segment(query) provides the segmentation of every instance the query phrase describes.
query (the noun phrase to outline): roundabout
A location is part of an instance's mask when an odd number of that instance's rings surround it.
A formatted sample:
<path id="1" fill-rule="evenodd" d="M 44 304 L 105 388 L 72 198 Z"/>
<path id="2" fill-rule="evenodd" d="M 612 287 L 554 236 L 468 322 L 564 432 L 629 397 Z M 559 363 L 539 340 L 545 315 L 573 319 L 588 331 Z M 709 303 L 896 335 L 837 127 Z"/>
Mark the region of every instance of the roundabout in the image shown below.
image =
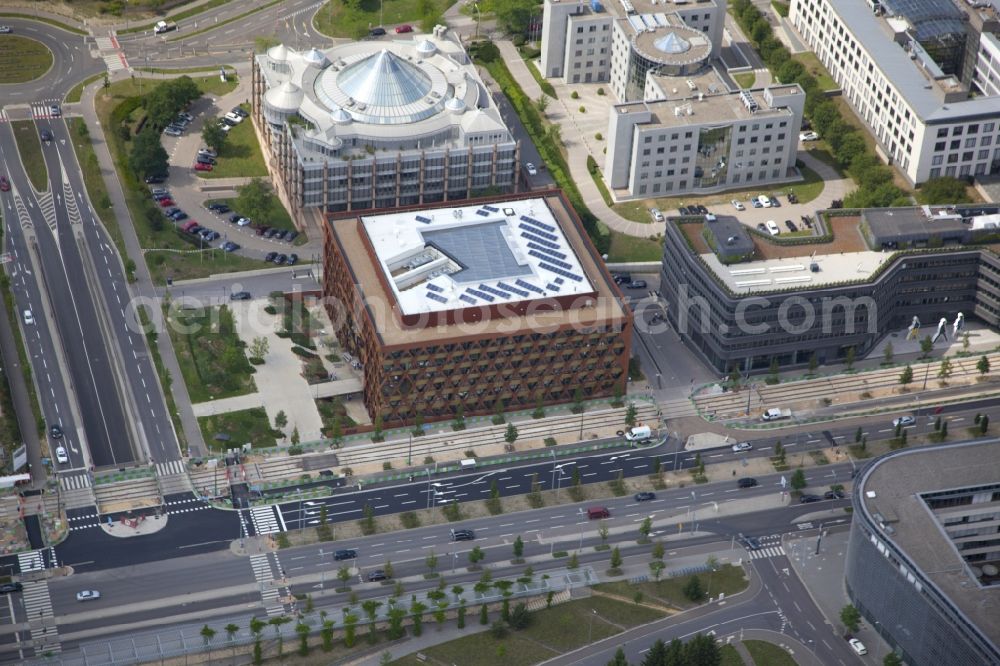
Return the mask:
<path id="1" fill-rule="evenodd" d="M 0 34 L 0 103 L 6 106 L 36 102 L 53 103 L 60 102 L 63 96 L 75 83 L 107 69 L 104 63 L 93 56 L 87 37 L 64 30 L 56 26 L 24 18 L 4 17 L 1 21 L 12 29 L 10 34 Z"/>
<path id="2" fill-rule="evenodd" d="M 52 67 L 54 60 L 52 51 L 39 41 L 18 35 L 8 35 L 0 39 L 0 84 L 17 84 L 35 80 L 45 75 Z"/>

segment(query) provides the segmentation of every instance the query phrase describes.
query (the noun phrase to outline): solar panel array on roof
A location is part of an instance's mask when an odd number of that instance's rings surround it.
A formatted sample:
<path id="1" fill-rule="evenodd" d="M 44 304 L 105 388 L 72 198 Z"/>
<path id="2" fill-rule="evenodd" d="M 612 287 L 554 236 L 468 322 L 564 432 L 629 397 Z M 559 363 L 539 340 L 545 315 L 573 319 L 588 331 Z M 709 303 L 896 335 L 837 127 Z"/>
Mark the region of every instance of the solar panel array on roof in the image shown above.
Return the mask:
<path id="1" fill-rule="evenodd" d="M 428 292 L 425 297 L 441 303 L 447 303 L 449 300 L 443 297 L 438 294 L 432 292 Z"/>
<path id="2" fill-rule="evenodd" d="M 547 262 L 566 269 L 572 269 L 573 265 L 547 256 L 536 250 L 529 250 L 528 254 Z"/>
<path id="3" fill-rule="evenodd" d="M 476 300 L 465 294 L 460 294 L 459 299 L 468 303 L 475 305 L 477 302 Z"/>
<path id="4" fill-rule="evenodd" d="M 541 230 L 536 227 L 531 226 L 524 223 L 519 224 L 520 229 L 536 234 L 541 237 L 549 240 L 554 241 L 558 240 L 558 236 Z"/>
<path id="5" fill-rule="evenodd" d="M 542 246 L 534 242 L 530 242 L 526 245 L 532 249 L 537 250 L 560 259 L 566 259 L 568 255 Z"/>
<path id="6" fill-rule="evenodd" d="M 543 261 L 539 263 L 540 267 L 578 282 L 582 282 L 583 278 L 575 274 L 561 268 L 552 265 Z"/>
<path id="7" fill-rule="evenodd" d="M 546 285 L 546 288 L 550 290 L 550 291 L 559 292 L 559 287 L 554 284 L 550 283 Z"/>
<path id="8" fill-rule="evenodd" d="M 497 287 L 518 295 L 522 297 L 528 297 L 529 293 L 527 292 L 509 285 L 503 282 L 498 282 Z"/>
<path id="9" fill-rule="evenodd" d="M 477 289 L 487 293 L 493 294 L 500 297 L 505 299 L 509 297 L 509 294 L 505 293 L 505 292 L 484 284 L 480 284 Z"/>
<path id="10" fill-rule="evenodd" d="M 518 278 L 515 282 L 517 285 L 529 291 L 541 294 L 544 294 L 544 291 L 536 286 L 526 282 Z"/>
<path id="11" fill-rule="evenodd" d="M 557 278 L 555 278 L 554 282 L 557 284 L 563 284 L 564 281 L 563 278 L 559 277 Z"/>
<path id="12" fill-rule="evenodd" d="M 499 211 L 500 210 L 496 207 L 488 205 L 483 205 L 482 207 L 487 210 L 494 213 Z"/>
<path id="13" fill-rule="evenodd" d="M 476 214 L 481 216 L 488 217 L 489 217 L 490 213 L 488 211 L 480 209 L 476 211 Z"/>
<path id="14" fill-rule="evenodd" d="M 556 243 L 553 243 L 531 233 L 527 232 L 522 232 L 521 235 L 524 238 L 530 241 L 535 242 L 543 246 L 548 247 L 554 249 L 559 249 L 561 246 Z"/>
<path id="15" fill-rule="evenodd" d="M 432 221 L 431 219 L 424 216 L 418 215 L 414 218 L 418 221 L 422 223 L 428 224 Z"/>
<path id="16" fill-rule="evenodd" d="M 426 286 L 429 291 L 438 292 L 443 292 L 444 290 L 440 287 L 436 285 L 432 284 L 427 284 Z"/>
<path id="17" fill-rule="evenodd" d="M 523 215 L 519 218 L 523 221 L 527 223 L 540 228 L 548 232 L 552 232 L 555 231 L 555 227 L 537 220 L 528 216 Z"/>
<path id="18" fill-rule="evenodd" d="M 478 290 L 471 288 L 467 288 L 467 292 L 473 296 L 480 299 L 488 302 L 492 302 L 495 300 L 493 296 Z"/>

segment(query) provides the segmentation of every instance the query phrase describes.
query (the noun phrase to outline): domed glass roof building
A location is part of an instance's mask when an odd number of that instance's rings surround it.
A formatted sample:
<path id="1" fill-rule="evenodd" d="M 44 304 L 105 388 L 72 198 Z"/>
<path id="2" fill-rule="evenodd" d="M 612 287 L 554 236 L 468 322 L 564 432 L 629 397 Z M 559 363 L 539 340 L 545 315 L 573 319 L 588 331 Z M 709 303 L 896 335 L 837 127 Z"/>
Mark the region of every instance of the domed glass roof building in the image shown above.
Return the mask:
<path id="1" fill-rule="evenodd" d="M 325 50 L 314 48 L 299 52 L 280 44 L 253 58 L 253 116 L 273 159 L 269 160 L 275 181 L 295 208 L 316 208 L 330 212 L 414 205 L 472 197 L 479 191 L 515 192 L 520 150 L 463 48 L 440 25 L 431 35 L 418 35 L 407 41 L 369 41 L 349 43 Z"/>

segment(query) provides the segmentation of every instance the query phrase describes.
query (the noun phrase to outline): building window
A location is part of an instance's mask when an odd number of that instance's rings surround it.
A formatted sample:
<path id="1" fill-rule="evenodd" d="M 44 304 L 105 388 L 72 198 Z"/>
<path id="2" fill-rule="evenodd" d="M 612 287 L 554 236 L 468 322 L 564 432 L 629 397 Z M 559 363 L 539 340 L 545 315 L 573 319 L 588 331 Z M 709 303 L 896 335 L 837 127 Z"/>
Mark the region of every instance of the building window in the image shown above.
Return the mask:
<path id="1" fill-rule="evenodd" d="M 942 128 L 937 130 L 937 138 L 942 138 L 947 137 L 948 133 L 948 132 L 947 128 Z"/>
<path id="2" fill-rule="evenodd" d="M 970 137 L 965 140 L 965 148 L 974 148 L 976 144 L 976 138 L 974 137 Z"/>
<path id="3" fill-rule="evenodd" d="M 936 178 L 940 177 L 941 172 L 941 168 L 932 168 L 929 173 L 930 178 Z"/>

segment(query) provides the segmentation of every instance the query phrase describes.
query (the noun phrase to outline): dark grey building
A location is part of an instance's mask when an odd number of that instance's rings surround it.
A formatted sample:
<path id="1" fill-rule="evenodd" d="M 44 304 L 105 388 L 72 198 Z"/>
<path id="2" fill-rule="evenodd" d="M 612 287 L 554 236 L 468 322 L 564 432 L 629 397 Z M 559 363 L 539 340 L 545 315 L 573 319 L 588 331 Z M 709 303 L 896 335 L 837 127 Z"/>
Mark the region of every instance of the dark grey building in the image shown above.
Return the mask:
<path id="1" fill-rule="evenodd" d="M 781 367 L 804 366 L 814 354 L 820 364 L 838 361 L 853 347 L 858 358 L 864 355 L 890 330 L 904 330 L 916 315 L 925 326 L 935 326 L 942 316 L 952 322 L 959 312 L 996 327 L 1000 318 L 1000 257 L 987 245 L 942 245 L 914 242 L 895 251 L 877 250 L 824 254 L 824 245 L 816 244 L 814 254 L 789 258 L 729 263 L 714 254 L 699 254 L 678 225 L 692 222 L 669 219 L 666 224 L 660 295 L 666 300 L 667 318 L 688 345 L 697 350 L 707 364 L 724 373 L 736 367 L 744 371 L 766 370 L 775 358 Z"/>
<path id="2" fill-rule="evenodd" d="M 1000 557 L 1000 442 L 966 442 L 926 449 L 900 451 L 880 458 L 862 470 L 853 491 L 853 518 L 846 562 L 846 585 L 853 604 L 909 665 L 983 666 L 1000 664 L 1000 576 L 996 575 Z"/>

